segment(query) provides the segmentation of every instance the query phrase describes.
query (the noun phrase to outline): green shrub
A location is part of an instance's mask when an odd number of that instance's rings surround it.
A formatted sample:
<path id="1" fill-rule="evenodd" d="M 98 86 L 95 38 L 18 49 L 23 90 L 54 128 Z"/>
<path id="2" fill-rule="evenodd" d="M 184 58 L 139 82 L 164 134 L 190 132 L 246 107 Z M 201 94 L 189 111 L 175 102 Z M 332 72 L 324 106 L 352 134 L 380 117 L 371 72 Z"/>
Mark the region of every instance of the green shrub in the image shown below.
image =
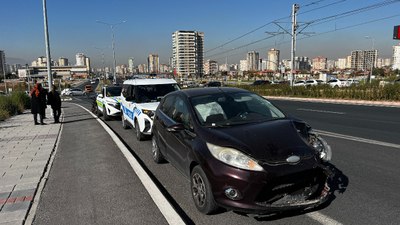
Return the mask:
<path id="1" fill-rule="evenodd" d="M 363 100 L 373 100 L 380 101 L 378 100 L 391 101 L 400 101 L 400 84 L 388 84 L 382 87 L 380 86 L 378 82 L 374 82 L 371 84 L 364 84 L 355 86 L 340 88 L 333 88 L 328 85 L 315 86 L 307 87 L 291 87 L 288 85 L 262 85 L 258 86 L 246 85 L 240 85 L 236 86 L 236 87 L 252 91 L 257 93 L 263 96 L 280 96 L 293 97 L 316 98 L 346 99 Z"/>
<path id="2" fill-rule="evenodd" d="M 25 109 L 30 108 L 30 97 L 23 92 L 13 92 L 11 95 L 7 96 L 0 96 L 0 120 L 3 120 L 9 117 L 23 112 Z"/>
<path id="3" fill-rule="evenodd" d="M 21 113 L 26 109 L 30 108 L 30 98 L 26 93 L 22 92 L 13 92 L 11 96 L 12 101 L 17 105 L 18 109 L 18 113 Z"/>

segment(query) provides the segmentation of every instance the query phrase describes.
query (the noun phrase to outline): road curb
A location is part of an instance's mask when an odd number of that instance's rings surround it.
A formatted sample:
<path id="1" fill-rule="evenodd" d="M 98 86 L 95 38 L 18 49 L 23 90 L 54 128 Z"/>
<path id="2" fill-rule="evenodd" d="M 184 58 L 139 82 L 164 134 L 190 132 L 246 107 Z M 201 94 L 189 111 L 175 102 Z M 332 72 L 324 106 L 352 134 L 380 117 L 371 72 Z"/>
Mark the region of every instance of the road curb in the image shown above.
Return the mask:
<path id="1" fill-rule="evenodd" d="M 63 128 L 63 125 L 61 124 L 56 141 L 55 145 L 53 149 L 49 160 L 47 165 L 46 165 L 44 173 L 42 177 L 39 182 L 38 186 L 34 195 L 34 198 L 31 205 L 24 222 L 24 225 L 30 225 L 33 223 L 39 203 L 42 192 L 47 182 L 49 174 L 50 171 L 59 145 Z M 61 122 L 63 121 L 64 117 L 64 112 L 63 110 L 61 116 L 62 114 Z"/>

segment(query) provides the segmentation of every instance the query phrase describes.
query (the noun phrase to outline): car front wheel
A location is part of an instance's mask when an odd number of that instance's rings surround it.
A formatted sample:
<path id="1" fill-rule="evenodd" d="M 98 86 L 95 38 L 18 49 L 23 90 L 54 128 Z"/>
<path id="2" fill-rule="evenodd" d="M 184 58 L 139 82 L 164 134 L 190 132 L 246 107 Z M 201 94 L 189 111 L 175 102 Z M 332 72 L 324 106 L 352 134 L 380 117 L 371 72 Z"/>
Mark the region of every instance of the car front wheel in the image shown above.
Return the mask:
<path id="1" fill-rule="evenodd" d="M 165 160 L 161 152 L 160 151 L 155 135 L 153 135 L 152 140 L 152 155 L 154 162 L 156 162 L 158 164 L 164 162 Z"/>
<path id="2" fill-rule="evenodd" d="M 107 116 L 107 112 L 106 107 L 103 107 L 103 114 L 102 112 L 103 116 L 103 118 L 106 122 L 107 121 L 110 119 L 108 115 Z"/>
<path id="3" fill-rule="evenodd" d="M 122 126 L 124 129 L 128 129 L 129 127 L 125 118 L 123 114 L 121 116 Z"/>
<path id="4" fill-rule="evenodd" d="M 137 140 L 141 141 L 144 140 L 144 135 L 140 130 L 140 129 L 139 125 L 137 121 L 135 121 L 135 126 L 136 136 Z"/>
<path id="5" fill-rule="evenodd" d="M 216 204 L 212 193 L 211 186 L 204 172 L 200 166 L 195 166 L 191 174 L 191 191 L 194 202 L 196 207 L 201 213 L 206 214 L 210 214 L 216 211 L 218 208 L 217 204 Z"/>

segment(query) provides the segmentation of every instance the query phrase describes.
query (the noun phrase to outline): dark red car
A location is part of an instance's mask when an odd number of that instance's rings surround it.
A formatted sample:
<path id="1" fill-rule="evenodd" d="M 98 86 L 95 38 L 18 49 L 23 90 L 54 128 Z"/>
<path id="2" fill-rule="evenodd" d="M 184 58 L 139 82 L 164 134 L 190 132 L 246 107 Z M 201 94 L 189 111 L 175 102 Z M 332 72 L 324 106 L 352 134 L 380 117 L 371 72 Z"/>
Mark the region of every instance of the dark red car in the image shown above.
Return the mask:
<path id="1" fill-rule="evenodd" d="M 244 212 L 260 214 L 286 210 L 310 208 L 318 206 L 328 199 L 330 189 L 328 182 L 331 173 L 324 163 L 331 159 L 331 150 L 325 141 L 313 132 L 309 125 L 302 121 L 291 119 L 264 98 L 256 94 L 245 90 L 234 88 L 209 88 L 205 89 L 190 89 L 173 92 L 165 96 L 156 110 L 153 128 L 152 151 L 154 161 L 160 163 L 165 159 L 190 178 L 192 196 L 195 204 L 199 211 L 206 214 L 212 213 L 219 207 Z"/>

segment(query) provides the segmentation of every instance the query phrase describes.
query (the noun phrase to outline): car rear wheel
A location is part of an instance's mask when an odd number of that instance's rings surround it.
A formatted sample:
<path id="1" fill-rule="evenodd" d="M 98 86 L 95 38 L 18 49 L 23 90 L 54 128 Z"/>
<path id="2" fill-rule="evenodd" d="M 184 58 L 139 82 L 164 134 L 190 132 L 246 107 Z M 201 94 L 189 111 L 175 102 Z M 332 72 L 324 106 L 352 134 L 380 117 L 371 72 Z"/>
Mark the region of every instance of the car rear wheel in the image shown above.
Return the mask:
<path id="1" fill-rule="evenodd" d="M 211 186 L 204 172 L 200 166 L 195 166 L 191 174 L 191 191 L 194 202 L 196 207 L 201 213 L 206 214 L 210 214 L 216 211 L 218 208 L 217 204 L 216 204 L 212 193 Z"/>
<path id="2" fill-rule="evenodd" d="M 129 127 L 125 118 L 123 114 L 121 116 L 122 126 L 124 129 L 128 129 Z"/>
<path id="3" fill-rule="evenodd" d="M 157 164 L 161 163 L 165 161 L 164 157 L 160 151 L 155 135 L 153 135 L 152 140 L 152 155 L 154 162 L 158 163 Z"/>
<path id="4" fill-rule="evenodd" d="M 141 141 L 144 140 L 144 135 L 140 130 L 140 129 L 139 125 L 137 121 L 135 121 L 135 126 L 136 136 L 137 140 Z"/>
<path id="5" fill-rule="evenodd" d="M 106 122 L 107 121 L 111 118 L 107 115 L 107 112 L 106 107 L 103 107 L 103 114 L 102 112 L 103 116 L 103 118 Z"/>

